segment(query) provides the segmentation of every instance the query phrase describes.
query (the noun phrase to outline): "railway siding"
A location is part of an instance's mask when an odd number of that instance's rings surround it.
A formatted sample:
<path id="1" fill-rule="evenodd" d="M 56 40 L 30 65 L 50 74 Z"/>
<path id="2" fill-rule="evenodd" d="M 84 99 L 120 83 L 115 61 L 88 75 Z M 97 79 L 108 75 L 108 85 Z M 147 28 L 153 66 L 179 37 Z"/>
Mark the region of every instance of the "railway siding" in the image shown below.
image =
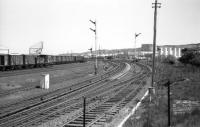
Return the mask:
<path id="1" fill-rule="evenodd" d="M 108 79 L 111 79 L 109 80 L 119 79 L 124 76 L 128 73 L 129 70 L 130 72 L 131 67 L 127 62 L 126 65 L 125 69 L 121 72 L 115 75 Z"/>
<path id="2" fill-rule="evenodd" d="M 90 78 L 82 83 L 76 84 L 69 88 L 52 91 L 52 94 L 46 92 L 46 96 L 37 96 L 41 98 L 36 99 L 28 100 L 21 104 L 16 107 L 16 105 L 7 109 L 2 110 L 1 116 L 0 120 L 1 122 L 0 126 L 4 127 L 13 125 L 18 126 L 39 126 L 37 125 L 45 126 L 49 124 L 49 121 L 54 121 L 58 125 L 53 124 L 53 126 L 62 126 L 72 125 L 76 124 L 77 126 L 82 125 L 82 97 L 84 95 L 87 99 L 87 113 L 91 116 L 90 119 L 87 119 L 87 126 L 92 126 L 97 124 L 104 124 L 105 123 L 104 119 L 109 119 L 104 115 L 109 116 L 114 116 L 130 102 L 144 86 L 143 81 L 148 75 L 149 70 L 143 65 L 136 65 L 139 66 L 137 73 L 133 73 L 132 64 L 131 66 L 126 63 L 121 62 L 118 64 L 114 64 L 115 67 L 109 71 L 96 76 Z M 120 77 L 120 80 L 115 79 L 113 80 L 107 80 L 115 76 L 118 78 Z M 63 115 L 63 119 L 56 119 L 61 117 Z M 37 100 L 42 98 L 42 100 Z M 92 112 L 92 114 L 89 113 Z"/>
<path id="3" fill-rule="evenodd" d="M 14 82 L 13 86 L 21 86 L 18 88 L 16 88 L 10 85 L 13 88 L 9 90 L 4 90 L 0 89 L 0 107 L 2 107 L 2 105 L 12 103 L 19 99 L 28 98 L 26 97 L 34 96 L 39 94 L 44 93 L 68 86 L 70 86 L 77 83 L 93 77 L 93 74 L 91 77 L 92 70 L 88 68 L 94 67 L 93 66 L 92 62 L 88 64 L 84 63 L 83 64 L 69 65 L 69 64 L 65 66 L 63 65 L 56 66 L 54 71 L 51 70 L 49 73 L 50 73 L 50 88 L 48 91 L 38 88 L 40 83 L 41 75 L 43 72 L 42 71 L 37 73 L 31 73 L 28 75 L 21 75 L 21 74 L 16 76 L 2 77 L 0 78 L 0 82 L 6 82 L 1 85 L 0 83 L 0 87 L 8 87 L 9 82 Z M 101 69 L 104 64 L 100 63 L 100 67 Z M 59 77 L 54 77 L 54 75 L 59 75 Z M 100 71 L 100 74 L 105 72 L 104 71 Z M 64 75 L 60 74 L 59 74 L 60 72 L 65 74 Z M 56 70 L 62 68 L 64 70 Z"/>
<path id="4" fill-rule="evenodd" d="M 98 82 L 99 82 L 103 79 L 102 78 L 101 76 L 106 75 L 107 75 L 111 76 L 114 71 L 115 73 L 116 70 L 116 72 L 121 70 L 119 69 L 121 68 L 117 69 L 118 67 L 117 65 L 116 68 L 114 70 L 110 70 L 113 71 L 112 73 L 110 72 L 106 72 L 105 74 L 101 75 L 100 74 L 100 79 L 99 76 L 92 77 L 92 79 L 89 79 L 89 83 L 92 84 Z M 72 90 L 71 88 L 72 92 L 77 90 L 73 88 Z M 65 91 L 62 90 L 59 92 L 63 93 Z M 23 105 L 22 107 L 20 105 L 20 109 L 21 108 L 23 109 Z M 46 98 L 44 102 L 48 101 L 48 98 L 46 101 Z M 62 97 L 64 95 L 61 94 L 60 96 Z M 78 88 L 77 86 L 77 89 L 81 89 L 83 88 Z M 34 104 L 36 102 L 30 102 Z M 105 79 L 103 80 L 105 80 L 107 76 L 105 76 Z M 17 108 L 15 106 L 12 108 Z M 13 111 L 11 110 L 13 109 L 9 110 L 9 111 Z M 82 85 L 82 83 L 79 84 Z M 54 97 L 51 98 L 54 99 Z M 56 96 L 55 100 L 57 98 Z M 84 85 L 83 87 L 85 87 Z M 27 104 L 26 106 L 28 106 Z M 37 106 L 36 104 L 35 106 Z M 3 125 L 2 123 L 1 125 Z M 86 85 L 87 87 L 87 84 Z M 43 104 L 43 101 L 42 102 Z"/>
<path id="5" fill-rule="evenodd" d="M 137 85 L 135 84 L 142 83 L 142 82 L 143 81 L 139 82 L 136 80 L 131 79 L 130 77 L 137 79 L 141 79 L 145 78 L 145 76 L 141 76 L 145 72 L 141 71 L 140 74 L 139 72 L 140 76 L 137 74 L 136 73 L 134 77 L 133 75 L 134 73 L 131 71 L 129 71 L 129 74 L 121 79 L 119 80 L 114 80 L 109 82 L 116 82 L 117 83 L 112 85 L 115 86 L 112 88 L 116 88 L 115 92 L 115 95 L 121 91 L 125 87 L 127 87 L 128 84 L 134 86 L 134 88 L 141 87 L 143 86 Z M 119 109 L 120 105 L 117 110 L 116 107 L 118 106 L 115 106 L 111 109 L 105 113 L 107 117 L 105 118 L 104 115 L 99 114 L 99 115 L 95 116 L 97 115 L 94 116 L 94 111 L 92 115 L 86 113 L 86 116 L 90 118 L 88 119 L 91 119 L 95 120 L 91 123 L 90 123 L 92 126 L 97 123 L 100 124 L 105 124 L 105 119 L 110 119 L 109 118 L 109 117 L 113 117 L 118 112 L 120 111 L 118 110 L 124 107 L 127 103 L 128 105 L 128 101 L 125 103 L 121 104 L 121 108 L 120 107 Z M 48 122 L 41 125 L 40 127 L 47 126 L 49 127 L 65 125 L 66 126 L 82 126 L 82 116 L 80 112 L 80 116 L 75 119 L 77 119 L 75 123 L 72 121 L 71 121 L 72 123 L 66 125 L 66 119 L 64 118 L 68 117 L 68 115 L 64 115 L 59 118 L 56 119 L 51 122 Z M 135 94 L 140 91 L 141 88 L 139 88 L 139 91 L 137 88 L 136 93 L 133 92 L 133 94 L 134 96 L 138 94 Z M 107 96 L 108 97 L 107 99 L 113 98 L 111 96 Z M 117 90 L 116 86 L 120 88 Z M 130 102 L 131 98 L 133 97 L 130 97 L 129 100 Z M 108 107 L 109 107 L 109 104 L 105 106 Z M 111 108 L 114 105 L 110 105 Z M 110 91 L 109 93 L 114 93 Z M 111 85 L 113 83 L 109 84 Z M 86 125 L 89 126 L 89 125 L 90 124 Z M 131 70 L 133 69 L 132 67 Z M 138 69 L 140 70 L 139 67 Z M 104 100 L 104 102 L 103 105 L 105 102 Z M 98 105 L 97 108 L 99 107 Z M 102 113 L 104 114 L 103 111 Z M 100 119 L 95 119 L 98 118 Z M 126 83 L 127 85 L 125 85 Z M 108 86 L 107 84 L 106 86 Z M 125 93 L 127 93 L 126 91 Z M 117 112 L 115 112 L 116 110 Z M 90 120 L 86 120 L 88 121 Z M 114 98 L 114 95 L 113 96 Z M 94 108 L 95 110 L 95 107 Z M 92 117 L 93 115 L 93 118 Z"/>

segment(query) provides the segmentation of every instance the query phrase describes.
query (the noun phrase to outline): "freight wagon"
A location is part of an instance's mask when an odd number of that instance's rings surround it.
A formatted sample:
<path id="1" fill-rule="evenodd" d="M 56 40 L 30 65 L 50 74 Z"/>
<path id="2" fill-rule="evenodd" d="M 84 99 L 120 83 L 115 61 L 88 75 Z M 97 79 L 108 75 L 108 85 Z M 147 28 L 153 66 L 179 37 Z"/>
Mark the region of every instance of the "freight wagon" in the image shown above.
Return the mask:
<path id="1" fill-rule="evenodd" d="M 49 65 L 60 64 L 72 63 L 79 62 L 84 62 L 85 60 L 86 59 L 82 56 L 64 56 L 56 55 L 58 56 L 52 55 L 16 55 L 0 54 L 0 69 L 1 71 L 10 70 L 20 69 L 29 68 L 41 67 L 45 67 Z"/>

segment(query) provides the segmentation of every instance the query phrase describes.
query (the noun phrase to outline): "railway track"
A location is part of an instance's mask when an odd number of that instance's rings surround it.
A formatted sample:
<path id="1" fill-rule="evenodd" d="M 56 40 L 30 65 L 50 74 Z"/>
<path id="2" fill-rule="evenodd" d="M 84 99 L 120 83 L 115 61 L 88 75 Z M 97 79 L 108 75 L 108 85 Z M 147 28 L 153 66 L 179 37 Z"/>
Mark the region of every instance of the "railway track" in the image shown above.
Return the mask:
<path id="1" fill-rule="evenodd" d="M 11 72 L 10 71 L 8 72 L 4 72 L 0 73 L 0 77 L 7 77 L 19 75 L 32 74 L 39 73 L 43 72 L 41 73 L 46 73 L 52 71 L 64 70 L 68 68 L 77 68 L 82 66 L 84 65 L 72 65 L 65 67 L 67 66 L 59 65 L 55 65 L 57 66 L 53 66 L 46 68 L 41 68 L 39 69 L 37 68 L 30 70 L 31 69 L 27 70 L 19 70 Z M 14 89 L 8 90 L 4 91 L 6 90 L 0 91 L 0 97 L 2 97 L 8 95 L 12 93 L 12 94 L 17 92 L 20 91 L 26 91 L 31 89 L 36 88 L 36 84 L 39 84 L 40 82 L 41 81 L 37 81 L 33 82 L 29 82 L 28 85 L 26 85 L 22 87 Z M 58 77 L 54 78 L 54 79 L 58 79 L 56 78 Z M 54 81 L 53 79 L 52 81 Z"/>
<path id="2" fill-rule="evenodd" d="M 118 65 L 114 63 L 112 63 L 113 68 L 112 68 L 108 71 L 96 76 L 92 77 L 90 77 L 82 81 L 75 83 L 77 84 L 71 84 L 73 85 L 69 86 L 55 90 L 56 91 L 51 91 L 45 94 L 42 93 L 32 97 L 26 98 L 23 100 L 17 101 L 13 103 L 10 103 L 3 105 L 0 106 L 0 119 L 3 113 L 2 112 L 2 111 L 5 112 L 4 108 L 8 109 L 13 111 L 13 110 L 8 108 L 8 107 L 12 107 L 12 106 L 16 107 L 16 105 L 18 105 L 20 103 L 20 107 L 25 107 L 21 105 L 22 102 L 23 105 L 27 105 L 23 103 L 26 103 L 28 101 L 33 103 L 41 100 L 41 97 L 43 101 L 46 98 L 50 98 L 54 96 L 59 95 L 59 94 L 62 95 L 62 93 L 69 92 L 72 90 L 74 90 L 78 88 L 79 87 L 89 84 L 93 83 L 91 82 L 100 81 L 101 79 L 105 79 L 109 76 L 116 71 L 120 71 L 119 65 Z M 18 92 L 19 90 L 17 89 L 11 92 L 15 93 L 13 92 Z M 24 89 L 26 89 L 25 87 Z"/>
<path id="3" fill-rule="evenodd" d="M 8 120 L 9 122 L 9 119 L 14 117 L 17 118 L 17 116 L 23 115 L 24 111 L 27 111 L 31 109 L 39 106 L 45 104 L 45 103 L 49 105 L 50 102 L 53 101 L 59 100 L 62 101 L 62 98 L 65 98 L 65 96 L 69 96 L 70 93 L 79 92 L 81 92 L 77 90 L 81 90 L 88 87 L 93 86 L 91 85 L 100 82 L 105 81 L 107 77 L 111 75 L 117 70 L 118 71 L 120 71 L 120 70 L 119 66 L 118 69 L 115 68 L 116 70 L 113 70 L 104 74 L 99 77 L 95 77 L 92 81 L 90 79 L 89 84 L 83 85 L 82 83 L 76 86 L 73 86 L 76 88 L 69 88 L 71 89 L 70 92 L 68 88 L 57 91 L 51 93 L 55 95 L 48 96 L 51 94 L 49 92 L 48 95 L 44 96 L 42 96 L 43 98 L 47 98 L 42 101 L 35 98 L 36 99 L 31 98 L 31 99 L 25 102 L 21 102 L 18 106 L 14 105 L 9 108 L 4 108 L 3 110 L 1 109 L 0 124 L 1 122 L 0 126 L 6 126 L 5 122 L 9 123 L 6 121 Z M 59 102 L 55 102 L 53 103 L 57 103 Z M 41 95 L 40 97 L 41 99 Z"/>
<path id="4" fill-rule="evenodd" d="M 20 91 L 26 91 L 36 88 L 36 84 L 38 84 L 41 82 L 39 81 L 35 81 L 37 82 L 32 82 L 28 84 L 30 85 L 18 88 L 5 91 L 0 91 L 0 97 L 1 97 L 11 94 L 16 93 Z M 56 67 L 51 70 L 49 69 L 37 70 L 37 72 L 32 72 L 35 73 L 44 72 L 42 71 L 46 72 L 54 70 L 54 71 L 57 70 L 62 70 L 67 68 L 65 67 Z M 51 82 L 52 84 L 56 83 L 60 81 L 64 82 L 66 80 L 65 77 L 55 77 L 53 78 L 52 78 Z M 80 66 L 82 65 L 78 66 L 73 65 L 72 68 L 73 68 L 82 67 Z M 116 65 L 112 63 L 109 63 L 112 65 L 109 65 L 115 67 Z M 21 75 L 25 73 L 24 72 L 20 72 Z M 12 73 L 12 75 L 17 75 L 16 73 Z M 28 71 L 28 74 L 30 74 L 30 71 Z M 3 75 L 6 76 L 10 76 L 8 75 Z M 27 71 L 26 69 L 25 71 Z M 71 77 L 70 79 L 72 79 Z"/>
<path id="5" fill-rule="evenodd" d="M 125 86 L 125 87 L 117 92 L 111 97 L 102 101 L 103 102 L 98 105 L 93 107 L 94 108 L 88 107 L 85 115 L 86 120 L 85 118 L 86 123 L 85 123 L 87 127 L 98 126 L 102 126 L 109 118 L 114 116 L 116 114 L 132 100 L 142 88 L 144 84 L 142 84 L 142 82 L 148 75 L 149 74 L 138 77 L 132 82 L 133 80 L 134 79 L 130 79 L 123 82 L 123 83 Z M 81 112 L 80 112 L 79 116 L 78 116 L 70 121 L 66 122 L 63 126 L 64 127 L 82 127 L 83 125 L 83 116 Z M 133 87 L 133 83 L 134 85 L 137 87 Z M 140 80 L 139 81 L 139 82 L 136 81 Z M 131 81 L 132 83 L 130 83 Z"/>
<path id="6" fill-rule="evenodd" d="M 36 124 L 40 124 L 51 119 L 53 119 L 63 114 L 69 113 L 74 111 L 74 110 L 78 109 L 79 112 L 76 111 L 75 116 L 80 114 L 81 113 L 78 113 L 83 111 L 80 110 L 82 106 L 82 96 L 84 96 L 88 98 L 88 104 L 90 108 L 99 104 L 101 99 L 102 101 L 103 99 L 101 98 L 107 98 L 111 96 L 110 93 L 115 93 L 124 87 L 124 85 L 123 84 L 119 84 L 119 82 L 115 82 L 117 83 L 111 85 L 103 84 L 99 84 L 97 88 L 91 89 L 90 89 L 84 94 L 80 95 L 76 104 L 67 105 L 61 106 L 64 104 L 59 105 L 59 107 L 53 107 L 55 106 L 50 107 L 53 109 L 46 109 L 43 113 L 38 115 L 35 115 L 31 114 L 36 118 L 33 120 L 28 120 L 29 122 L 25 124 L 21 125 L 24 126 L 36 126 Z M 64 101 L 63 103 L 65 103 Z M 94 98 L 91 98 L 92 97 Z"/>
<path id="7" fill-rule="evenodd" d="M 36 99 L 36 101 L 40 100 L 41 98 L 45 99 L 43 98 L 48 98 L 53 96 L 58 95 L 58 93 L 62 95 L 62 93 L 64 93 L 78 88 L 79 87 L 86 85 L 89 83 L 91 83 L 97 81 L 101 81 L 99 80 L 107 78 L 110 75 L 116 71 L 120 71 L 119 65 L 114 65 L 116 66 L 109 71 L 110 72 L 105 72 L 100 75 L 98 75 L 94 77 L 90 77 L 83 81 L 77 83 L 70 86 L 64 87 L 66 88 L 56 89 L 58 90 L 48 92 L 48 93 L 36 96 L 26 99 L 24 100 L 27 101 L 31 101 L 31 102 Z M 18 102 L 11 104 L 1 105 L 0 109 L 3 110 L 5 106 L 6 109 L 9 105 L 10 108 L 13 104 L 15 108 L 17 103 Z M 24 101 L 20 101 L 19 103 L 24 103 Z M 0 110 L 0 115 L 1 114 L 3 113 Z M 16 89 L 16 93 L 18 90 L 19 89 Z M 1 115 L 0 116 L 1 119 Z"/>
<path id="8" fill-rule="evenodd" d="M 60 97 L 48 98 L 47 100 L 43 101 L 36 105 L 32 105 L 32 107 L 26 106 L 26 108 L 21 108 L 24 110 L 19 110 L 11 113 L 7 113 L 7 115 L 1 116 L 0 121 L 0 126 L 4 127 L 9 126 L 35 126 L 51 119 L 53 119 L 61 115 L 66 113 L 70 114 L 69 121 L 62 126 L 73 126 L 72 122 L 75 121 L 75 127 L 79 126 L 80 122 L 76 124 L 76 121 L 80 121 L 81 120 L 82 106 L 82 96 L 86 96 L 88 98 L 87 101 L 87 110 L 88 116 L 86 113 L 86 117 L 89 118 L 90 112 L 105 108 L 106 113 L 107 115 L 108 111 L 113 111 L 113 108 L 114 100 L 111 106 L 111 103 L 110 103 L 112 99 L 118 98 L 118 105 L 121 105 L 123 107 L 124 102 L 129 102 L 127 101 L 131 99 L 123 99 L 124 97 L 127 98 L 132 98 L 133 96 L 132 94 L 136 95 L 136 93 L 135 92 L 129 93 L 130 90 L 135 91 L 141 89 L 142 85 L 137 85 L 138 87 L 137 89 L 133 89 L 131 84 L 137 84 L 142 82 L 138 82 L 138 79 L 139 80 L 145 79 L 143 78 L 149 74 L 143 70 L 133 78 L 130 78 L 119 81 L 117 79 L 116 82 L 111 85 L 106 85 L 108 81 L 106 79 L 100 82 L 99 83 L 97 79 L 96 81 L 98 82 L 93 82 L 93 85 L 92 85 L 78 89 L 75 89 L 70 92 L 68 92 L 67 97 L 64 95 L 60 95 Z M 98 123 L 99 120 L 104 118 L 104 115 L 100 114 L 99 115 L 97 111 L 93 117 L 93 120 L 89 122 L 88 120 L 87 125 L 87 126 L 91 126 L 97 123 Z M 118 106 L 115 103 L 114 107 Z M 96 117 L 94 117 L 95 116 L 98 116 L 98 121 Z M 145 74 L 148 74 L 144 76 L 141 76 Z M 129 88 L 127 89 L 123 88 L 125 87 Z M 82 93 L 83 94 L 78 94 L 78 93 Z M 101 114 L 103 110 L 101 110 Z M 118 97 L 123 97 L 121 98 Z"/>

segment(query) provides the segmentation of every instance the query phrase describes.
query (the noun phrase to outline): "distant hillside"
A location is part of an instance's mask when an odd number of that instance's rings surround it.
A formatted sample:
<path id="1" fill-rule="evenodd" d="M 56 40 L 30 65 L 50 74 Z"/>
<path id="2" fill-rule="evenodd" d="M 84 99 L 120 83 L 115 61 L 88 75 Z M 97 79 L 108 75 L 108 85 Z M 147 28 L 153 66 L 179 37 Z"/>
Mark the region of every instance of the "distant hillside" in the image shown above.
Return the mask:
<path id="1" fill-rule="evenodd" d="M 129 52 L 134 52 L 135 50 L 134 48 L 128 48 L 124 49 L 110 49 L 112 50 L 104 49 L 98 50 L 98 54 L 102 55 L 103 54 L 117 54 L 115 53 L 121 54 L 125 54 Z M 195 43 L 197 44 L 192 44 L 176 45 L 158 45 L 158 47 L 173 47 L 188 48 L 193 48 L 200 47 L 200 43 Z M 149 52 L 149 49 L 153 50 L 151 49 L 152 47 L 152 44 L 143 44 L 142 47 L 138 48 L 136 48 L 136 52 L 137 51 L 142 51 L 140 50 L 145 51 L 143 50 L 147 51 L 147 48 Z M 89 51 L 80 53 L 75 53 L 61 54 L 62 55 L 75 55 L 90 56 L 91 54 L 91 52 Z M 93 54 L 96 52 L 92 51 Z M 151 48 L 148 48 L 150 47 L 151 47 Z"/>
<path id="2" fill-rule="evenodd" d="M 135 50 L 135 49 L 131 48 L 126 48 L 128 49 L 112 49 L 110 50 L 106 49 L 98 50 L 97 51 L 100 55 L 103 54 L 108 54 L 121 53 L 121 54 L 124 53 L 122 54 L 129 52 L 134 52 Z M 91 52 L 89 51 L 80 53 L 64 54 L 60 54 L 63 55 L 85 55 L 86 56 L 91 54 Z M 136 50 L 136 51 L 140 51 L 140 48 L 136 48 Z M 92 51 L 93 54 L 96 52 Z"/>
<path id="3" fill-rule="evenodd" d="M 195 43 L 197 44 L 191 44 L 177 45 L 160 45 L 157 47 L 173 47 L 171 46 L 175 47 L 186 48 L 193 48 L 200 47 L 200 43 Z"/>

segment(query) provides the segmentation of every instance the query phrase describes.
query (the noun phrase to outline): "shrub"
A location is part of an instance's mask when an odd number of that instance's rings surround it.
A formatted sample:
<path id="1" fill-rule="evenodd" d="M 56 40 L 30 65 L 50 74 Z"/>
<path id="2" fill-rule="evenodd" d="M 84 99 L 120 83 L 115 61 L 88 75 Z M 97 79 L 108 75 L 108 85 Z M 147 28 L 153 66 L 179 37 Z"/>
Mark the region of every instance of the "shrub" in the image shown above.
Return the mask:
<path id="1" fill-rule="evenodd" d="M 200 54 L 199 50 L 195 49 L 188 49 L 186 48 L 182 50 L 182 54 L 183 54 L 179 59 L 180 62 L 184 64 L 190 64 L 196 66 L 200 66 Z"/>
<path id="2" fill-rule="evenodd" d="M 194 58 L 189 61 L 190 63 L 191 64 L 196 66 L 200 66 L 200 54 L 198 54 L 194 56 Z"/>
<path id="3" fill-rule="evenodd" d="M 175 64 L 176 62 L 176 58 L 174 56 L 170 55 L 166 56 L 168 57 L 164 57 L 162 62 L 171 64 Z"/>

